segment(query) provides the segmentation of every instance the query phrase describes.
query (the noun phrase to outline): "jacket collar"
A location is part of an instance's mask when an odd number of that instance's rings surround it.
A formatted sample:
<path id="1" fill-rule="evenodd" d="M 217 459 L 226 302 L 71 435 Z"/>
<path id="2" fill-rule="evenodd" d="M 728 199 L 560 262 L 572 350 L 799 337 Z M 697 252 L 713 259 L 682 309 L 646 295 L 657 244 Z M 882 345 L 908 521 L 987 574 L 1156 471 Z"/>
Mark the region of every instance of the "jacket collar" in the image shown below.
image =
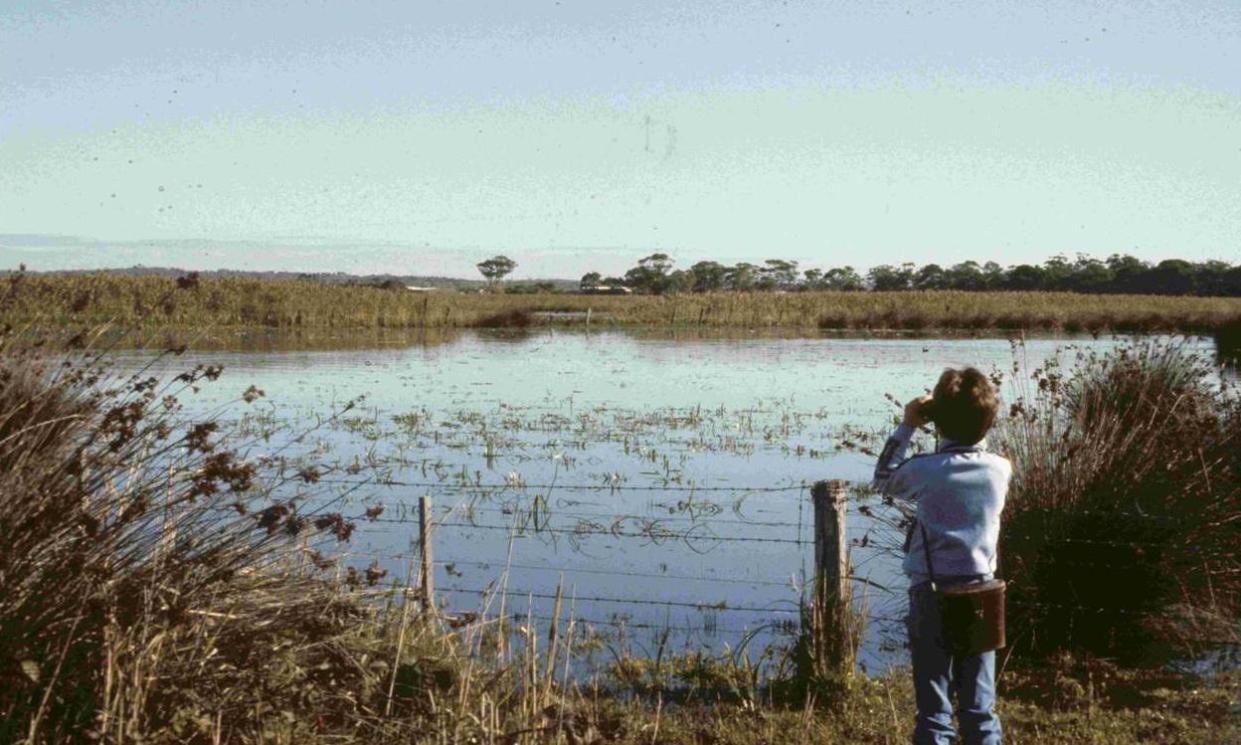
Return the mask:
<path id="1" fill-rule="evenodd" d="M 950 438 L 940 436 L 935 452 L 981 452 L 987 449 L 985 438 L 977 443 L 972 445 L 968 445 L 955 441 Z"/>

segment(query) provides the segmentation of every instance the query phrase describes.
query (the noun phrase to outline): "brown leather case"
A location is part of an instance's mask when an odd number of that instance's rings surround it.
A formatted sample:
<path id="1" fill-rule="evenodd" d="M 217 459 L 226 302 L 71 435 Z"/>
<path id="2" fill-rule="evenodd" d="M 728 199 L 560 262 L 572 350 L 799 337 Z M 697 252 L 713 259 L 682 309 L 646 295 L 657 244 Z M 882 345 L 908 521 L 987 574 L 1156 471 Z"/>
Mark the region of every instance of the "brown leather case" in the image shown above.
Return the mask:
<path id="1" fill-rule="evenodd" d="M 1006 582 L 997 579 L 980 583 L 936 589 L 943 621 L 943 639 L 945 648 L 955 656 L 971 656 L 1005 647 L 1005 596 Z"/>

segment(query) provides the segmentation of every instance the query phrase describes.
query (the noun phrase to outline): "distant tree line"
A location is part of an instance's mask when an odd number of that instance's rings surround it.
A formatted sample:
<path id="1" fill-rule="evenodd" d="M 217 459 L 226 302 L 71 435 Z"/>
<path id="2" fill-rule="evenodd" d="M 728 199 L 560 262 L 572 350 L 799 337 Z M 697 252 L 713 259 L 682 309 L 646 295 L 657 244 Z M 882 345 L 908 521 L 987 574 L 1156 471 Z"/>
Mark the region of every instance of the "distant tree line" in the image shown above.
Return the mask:
<path id="1" fill-rule="evenodd" d="M 801 269 L 796 261 L 769 259 L 759 265 L 744 262 L 729 266 L 713 261 L 700 261 L 685 269 L 674 269 L 674 260 L 663 252 L 644 257 L 621 278 L 589 272 L 580 279 L 580 287 L 623 286 L 638 292 L 654 294 L 725 291 L 797 291 L 820 290 L 853 291 L 953 290 L 976 291 L 1061 291 L 1089 293 L 1224 296 L 1241 296 L 1241 266 L 1222 261 L 1193 262 L 1171 258 L 1154 264 L 1126 254 L 1114 254 L 1103 260 L 1082 254 L 1071 260 L 1059 254 L 1039 265 L 1025 264 L 1004 267 L 995 262 L 966 261 L 946 267 L 933 263 L 920 266 L 910 263 L 877 265 L 863 275 L 852 266 Z"/>

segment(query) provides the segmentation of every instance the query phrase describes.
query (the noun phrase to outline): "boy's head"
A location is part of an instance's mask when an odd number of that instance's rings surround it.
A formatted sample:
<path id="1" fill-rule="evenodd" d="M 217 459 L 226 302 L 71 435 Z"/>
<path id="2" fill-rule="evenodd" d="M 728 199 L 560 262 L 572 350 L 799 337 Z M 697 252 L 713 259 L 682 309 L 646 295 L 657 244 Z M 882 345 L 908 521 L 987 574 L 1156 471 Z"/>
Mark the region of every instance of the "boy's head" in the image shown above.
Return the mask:
<path id="1" fill-rule="evenodd" d="M 945 370 L 934 388 L 931 409 L 932 419 L 942 435 L 952 440 L 963 444 L 972 445 L 982 440 L 993 424 L 998 408 L 997 392 L 991 380 L 973 366 L 958 370 L 949 368 Z"/>

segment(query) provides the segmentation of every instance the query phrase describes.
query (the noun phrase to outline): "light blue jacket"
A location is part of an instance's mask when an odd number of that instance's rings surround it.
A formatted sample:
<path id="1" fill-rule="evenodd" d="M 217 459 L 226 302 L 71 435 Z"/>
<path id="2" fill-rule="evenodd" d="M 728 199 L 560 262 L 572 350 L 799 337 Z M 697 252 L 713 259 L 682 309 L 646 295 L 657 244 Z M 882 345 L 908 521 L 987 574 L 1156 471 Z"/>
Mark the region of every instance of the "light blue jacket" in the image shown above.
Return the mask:
<path id="1" fill-rule="evenodd" d="M 905 458 L 916 428 L 901 425 L 889 437 L 876 465 L 873 484 L 883 493 L 916 505 L 916 522 L 908 540 L 903 569 L 914 585 L 929 579 L 922 529 L 926 531 L 935 577 L 993 574 L 996 568 L 1000 521 L 1012 472 L 1011 464 L 1006 458 L 986 450 L 985 441 L 971 446 L 960 445 L 943 437 L 936 452 Z"/>

